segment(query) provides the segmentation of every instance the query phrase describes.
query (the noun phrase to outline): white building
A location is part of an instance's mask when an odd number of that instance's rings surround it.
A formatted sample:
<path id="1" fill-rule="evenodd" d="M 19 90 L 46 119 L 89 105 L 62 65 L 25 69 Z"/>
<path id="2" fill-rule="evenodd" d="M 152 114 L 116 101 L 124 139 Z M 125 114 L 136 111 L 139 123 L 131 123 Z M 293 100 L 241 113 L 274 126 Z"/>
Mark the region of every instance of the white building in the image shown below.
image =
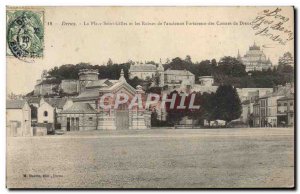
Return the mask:
<path id="1" fill-rule="evenodd" d="M 167 69 L 164 73 L 164 84 L 166 85 L 170 88 L 183 87 L 187 88 L 191 88 L 194 86 L 195 82 L 195 75 L 190 72 L 191 71 L 185 70 L 175 70 Z"/>
<path id="2" fill-rule="evenodd" d="M 199 79 L 200 85 L 203 86 L 212 86 L 214 84 L 214 80 L 213 76 L 200 76 Z"/>
<path id="3" fill-rule="evenodd" d="M 132 79 L 136 77 L 140 79 L 145 80 L 153 78 L 156 74 L 157 73 L 157 69 L 156 65 L 152 64 L 148 64 L 138 63 L 139 64 L 134 64 L 130 66 L 129 73 L 129 78 Z"/>
<path id="4" fill-rule="evenodd" d="M 50 123 L 54 124 L 55 122 L 55 107 L 54 107 L 43 98 L 40 101 L 40 105 L 37 110 L 37 122 L 40 123 Z"/>
<path id="5" fill-rule="evenodd" d="M 10 100 L 6 102 L 6 114 L 7 132 L 7 136 L 31 136 L 33 135 L 31 125 L 31 110 L 29 104 L 24 100 Z"/>

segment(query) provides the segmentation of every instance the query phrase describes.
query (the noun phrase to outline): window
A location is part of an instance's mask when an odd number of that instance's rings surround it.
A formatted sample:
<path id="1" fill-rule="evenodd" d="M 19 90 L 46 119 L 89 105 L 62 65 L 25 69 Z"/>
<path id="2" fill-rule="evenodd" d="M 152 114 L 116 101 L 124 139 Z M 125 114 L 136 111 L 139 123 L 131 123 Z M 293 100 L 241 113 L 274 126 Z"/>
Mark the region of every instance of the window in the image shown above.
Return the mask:
<path id="1" fill-rule="evenodd" d="M 94 119 L 91 117 L 89 117 L 89 121 L 92 121 Z"/>
<path id="2" fill-rule="evenodd" d="M 44 111 L 44 116 L 47 117 L 48 116 L 48 112 L 46 111 Z"/>
<path id="3" fill-rule="evenodd" d="M 49 122 L 47 121 L 42 122 L 46 124 Z"/>

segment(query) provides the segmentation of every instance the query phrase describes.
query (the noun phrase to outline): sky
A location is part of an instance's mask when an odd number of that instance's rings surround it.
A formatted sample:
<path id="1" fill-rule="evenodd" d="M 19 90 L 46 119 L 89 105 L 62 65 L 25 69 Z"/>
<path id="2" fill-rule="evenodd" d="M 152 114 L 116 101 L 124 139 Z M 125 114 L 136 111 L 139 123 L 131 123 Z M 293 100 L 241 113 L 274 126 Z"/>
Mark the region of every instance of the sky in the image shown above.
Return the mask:
<path id="1" fill-rule="evenodd" d="M 245 54 L 254 41 L 260 46 L 265 45 L 264 52 L 275 65 L 284 52 L 294 52 L 294 40 L 288 41 L 284 46 L 266 36 L 255 35 L 256 31 L 249 25 L 239 25 L 243 23 L 248 23 L 254 20 L 257 16 L 261 16 L 263 10 L 274 11 L 277 7 L 152 7 L 39 7 L 33 9 L 44 10 L 44 56 L 39 59 L 35 59 L 29 62 L 25 62 L 11 56 L 7 57 L 7 93 L 25 94 L 33 90 L 36 82 L 44 69 L 48 70 L 56 66 L 67 64 L 76 64 L 80 62 L 87 62 L 93 64 L 105 64 L 110 57 L 116 63 L 123 63 L 129 60 L 138 61 L 154 61 L 158 62 L 161 58 L 163 63 L 167 58 L 171 59 L 177 57 L 185 58 L 189 54 L 194 62 L 214 58 L 218 61 L 222 56 L 236 56 L 239 49 L 241 55 Z M 267 16 L 268 21 L 276 22 L 288 18 L 284 25 L 285 29 L 294 31 L 293 11 L 291 7 L 283 7 L 276 17 L 272 16 Z M 195 23 L 203 25 L 165 25 L 172 22 L 177 23 Z M 286 33 L 278 31 L 271 31 L 272 34 L 286 37 Z M 144 23 L 153 23 L 156 25 L 141 25 Z M 102 25 L 105 23 L 115 23 L 115 25 Z"/>

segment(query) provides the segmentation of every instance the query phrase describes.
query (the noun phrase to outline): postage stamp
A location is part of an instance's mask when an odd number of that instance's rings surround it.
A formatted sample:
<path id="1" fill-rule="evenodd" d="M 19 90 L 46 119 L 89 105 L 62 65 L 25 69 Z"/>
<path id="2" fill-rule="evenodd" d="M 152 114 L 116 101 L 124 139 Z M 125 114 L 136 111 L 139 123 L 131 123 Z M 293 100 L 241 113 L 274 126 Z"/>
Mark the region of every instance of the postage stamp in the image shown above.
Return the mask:
<path id="1" fill-rule="evenodd" d="M 7 56 L 13 56 L 21 60 L 26 61 L 30 61 L 31 59 L 43 57 L 44 45 L 44 12 L 41 10 L 7 10 L 7 37 L 6 35 L 7 47 L 6 52 Z"/>

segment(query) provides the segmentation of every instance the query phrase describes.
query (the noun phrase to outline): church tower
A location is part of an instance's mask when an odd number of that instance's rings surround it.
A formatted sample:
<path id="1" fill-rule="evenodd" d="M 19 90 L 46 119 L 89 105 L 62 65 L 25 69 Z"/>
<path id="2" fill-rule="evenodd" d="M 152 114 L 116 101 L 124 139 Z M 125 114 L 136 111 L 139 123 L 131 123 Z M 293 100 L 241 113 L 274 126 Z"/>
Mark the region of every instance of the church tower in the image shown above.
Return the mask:
<path id="1" fill-rule="evenodd" d="M 159 87 L 163 87 L 164 85 L 164 68 L 162 64 L 161 60 L 160 58 L 160 62 L 158 66 L 157 70 L 159 77 Z"/>

